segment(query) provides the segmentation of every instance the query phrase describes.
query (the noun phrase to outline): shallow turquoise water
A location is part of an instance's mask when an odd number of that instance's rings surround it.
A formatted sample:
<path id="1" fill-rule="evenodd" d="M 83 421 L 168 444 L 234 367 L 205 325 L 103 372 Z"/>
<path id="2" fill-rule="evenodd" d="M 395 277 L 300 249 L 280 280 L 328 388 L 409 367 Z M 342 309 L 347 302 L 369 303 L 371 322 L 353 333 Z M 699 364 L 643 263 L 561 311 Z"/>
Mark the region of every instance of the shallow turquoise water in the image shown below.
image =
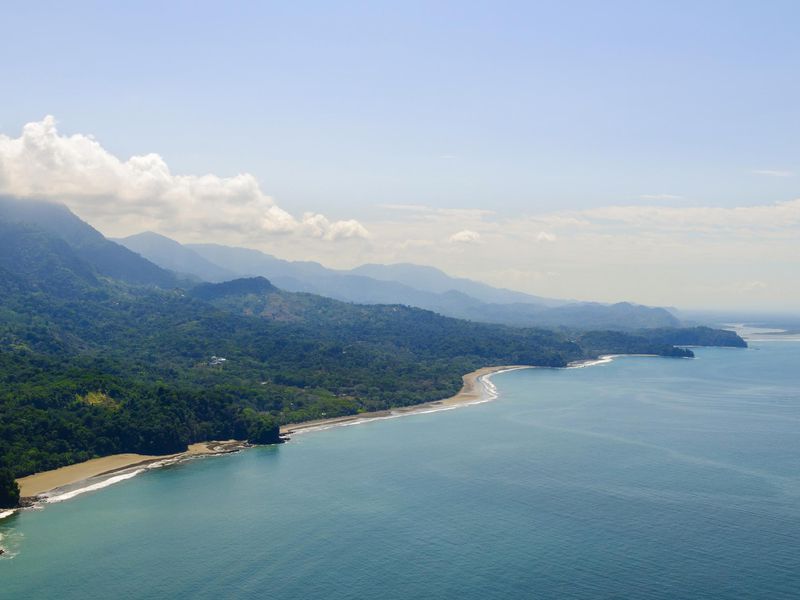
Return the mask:
<path id="1" fill-rule="evenodd" d="M 747 350 L 699 349 L 696 360 L 627 357 L 606 365 L 570 370 L 525 370 L 494 377 L 501 398 L 492 403 L 305 434 L 280 447 L 260 448 L 230 456 L 202 459 L 149 472 L 107 488 L 0 521 L 0 536 L 14 558 L 0 559 L 0 597 L 17 598 L 399 598 L 771 598 L 800 598 L 800 343 L 769 342 Z"/>

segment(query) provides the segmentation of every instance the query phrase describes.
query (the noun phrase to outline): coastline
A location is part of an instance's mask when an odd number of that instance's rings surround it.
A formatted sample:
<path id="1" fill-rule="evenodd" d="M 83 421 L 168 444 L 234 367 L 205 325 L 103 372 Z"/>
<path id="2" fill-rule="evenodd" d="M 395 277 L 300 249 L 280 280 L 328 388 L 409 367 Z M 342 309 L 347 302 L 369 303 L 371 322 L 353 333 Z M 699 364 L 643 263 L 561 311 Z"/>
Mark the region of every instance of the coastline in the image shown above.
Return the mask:
<path id="1" fill-rule="evenodd" d="M 660 357 L 656 354 L 609 354 L 605 355 L 601 355 L 594 359 L 585 359 L 569 362 L 565 368 L 572 369 L 581 368 L 598 365 L 612 363 L 616 358 L 631 357 Z"/>
<path id="2" fill-rule="evenodd" d="M 419 413 L 424 413 L 450 409 L 459 406 L 479 403 L 487 401 L 482 380 L 492 387 L 488 380 L 489 376 L 506 371 L 531 368 L 535 367 L 523 365 L 505 365 L 507 366 L 484 367 L 466 374 L 462 377 L 463 383 L 461 390 L 454 396 L 444 399 L 409 406 L 326 419 L 315 420 L 281 426 L 280 431 L 281 435 L 289 435 L 338 426 L 350 425 L 378 419 L 391 418 Z M 493 396 L 487 399 L 494 399 L 495 395 L 493 391 L 488 392 Z"/>
<path id="3" fill-rule="evenodd" d="M 39 500 L 47 500 L 53 492 L 86 483 L 91 479 L 107 477 L 106 481 L 64 493 L 56 498 L 72 497 L 91 486 L 93 490 L 108 484 L 110 479 L 121 480 L 135 475 L 147 468 L 178 462 L 195 456 L 214 455 L 234 452 L 250 446 L 246 442 L 235 440 L 194 443 L 184 452 L 166 455 L 146 455 L 130 453 L 106 456 L 22 477 L 17 480 L 23 505 L 30 505 Z M 366 421 L 450 409 L 458 406 L 479 403 L 496 397 L 489 382 L 488 397 L 481 379 L 500 372 L 532 367 L 521 365 L 485 367 L 463 375 L 463 388 L 455 395 L 448 398 L 410 406 L 374 412 L 323 419 L 281 426 L 280 431 L 281 436 L 338 426 L 349 425 Z M 0 513 L 0 519 L 11 515 L 17 508 Z"/>
<path id="4" fill-rule="evenodd" d="M 73 497 L 85 491 L 91 491 L 134 476 L 146 469 L 171 464 L 194 457 L 231 453 L 249 447 L 249 443 L 239 440 L 201 442 L 192 444 L 184 452 L 166 455 L 146 455 L 130 453 L 106 456 L 47 471 L 32 474 L 18 479 L 22 507 L 30 506 L 41 500 L 53 502 Z M 459 407 L 493 400 L 498 397 L 490 379 L 492 375 L 512 370 L 538 368 L 530 365 L 506 365 L 480 368 L 462 376 L 463 384 L 461 390 L 452 397 L 409 406 L 283 425 L 279 428 L 282 437 L 335 427 L 353 425 L 371 421 L 453 409 Z M 610 363 L 617 358 L 627 356 L 656 356 L 648 355 L 608 354 L 597 358 L 572 361 L 566 365 L 565 369 L 574 369 Z M 19 509 L 0 510 L 0 519 L 9 516 Z M 89 484 L 94 478 L 100 481 Z"/>
<path id="5" fill-rule="evenodd" d="M 146 455 L 130 453 L 113 455 L 97 458 L 47 471 L 36 473 L 17 479 L 20 489 L 20 499 L 31 501 L 43 496 L 55 490 L 80 483 L 92 478 L 112 475 L 136 467 L 145 467 L 161 461 L 174 462 L 196 456 L 220 454 L 236 451 L 249 445 L 244 442 L 234 440 L 201 442 L 193 444 L 184 452 L 166 455 Z"/>
<path id="6" fill-rule="evenodd" d="M 186 451 L 167 455 L 120 454 L 97 458 L 52 470 L 36 473 L 18 479 L 22 507 L 32 506 L 41 501 L 56 502 L 68 499 L 85 492 L 95 490 L 132 477 L 147 469 L 176 463 L 190 458 L 231 453 L 251 446 L 248 442 L 238 440 L 202 442 L 191 444 Z M 480 368 L 462 376 L 463 384 L 461 390 L 452 397 L 409 406 L 283 425 L 280 429 L 280 435 L 288 440 L 288 436 L 335 427 L 353 425 L 371 421 L 454 409 L 463 406 L 491 401 L 497 398 L 496 389 L 489 379 L 492 375 L 508 371 L 541 367 L 527 365 L 506 365 Z M 657 356 L 645 354 L 610 354 L 591 359 L 572 361 L 562 368 L 573 369 L 610 363 L 617 358 L 631 356 Z M 0 520 L 10 516 L 20 509 L 0 510 Z"/>

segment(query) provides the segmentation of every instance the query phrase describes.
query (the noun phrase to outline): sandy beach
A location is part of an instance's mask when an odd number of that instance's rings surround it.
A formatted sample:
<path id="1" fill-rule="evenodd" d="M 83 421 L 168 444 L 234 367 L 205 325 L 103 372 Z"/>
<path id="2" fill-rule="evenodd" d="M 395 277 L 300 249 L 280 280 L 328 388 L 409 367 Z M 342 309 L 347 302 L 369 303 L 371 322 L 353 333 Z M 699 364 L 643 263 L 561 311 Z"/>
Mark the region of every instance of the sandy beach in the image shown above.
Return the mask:
<path id="1" fill-rule="evenodd" d="M 127 469 L 165 460 L 179 460 L 186 457 L 208 454 L 217 454 L 235 451 L 247 446 L 244 442 L 234 440 L 203 442 L 190 445 L 186 452 L 168 455 L 119 454 L 98 458 L 48 471 L 37 473 L 18 479 L 22 498 L 34 498 L 58 488 L 75 484 L 93 477 L 108 475 Z M 484 397 L 484 391 L 479 379 L 484 376 L 511 369 L 528 368 L 524 366 L 514 365 L 510 366 L 485 367 L 464 375 L 462 389 L 453 397 L 416 405 L 388 410 L 327 419 L 323 419 L 281 426 L 280 431 L 282 435 L 288 435 L 317 428 L 345 424 L 358 421 L 422 412 L 481 401 Z"/>
<path id="2" fill-rule="evenodd" d="M 344 424 L 371 419 L 382 418 L 406 414 L 410 414 L 477 402 L 483 399 L 484 391 L 479 378 L 502 371 L 526 368 L 531 367 L 520 365 L 510 365 L 508 366 L 485 367 L 469 373 L 463 376 L 463 385 L 460 391 L 454 396 L 444 399 L 405 407 L 401 407 L 380 411 L 351 415 L 328 419 L 322 419 L 281 426 L 281 435 L 289 435 L 307 430 Z"/>
<path id="3" fill-rule="evenodd" d="M 92 477 L 107 475 L 121 470 L 169 459 L 175 459 L 206 454 L 215 454 L 234 451 L 242 447 L 244 442 L 233 440 L 223 441 L 202 442 L 190 445 L 185 452 L 168 455 L 146 455 L 130 453 L 113 455 L 89 460 L 84 462 L 34 474 L 18 479 L 22 498 L 31 498 L 55 489 L 80 482 Z"/>

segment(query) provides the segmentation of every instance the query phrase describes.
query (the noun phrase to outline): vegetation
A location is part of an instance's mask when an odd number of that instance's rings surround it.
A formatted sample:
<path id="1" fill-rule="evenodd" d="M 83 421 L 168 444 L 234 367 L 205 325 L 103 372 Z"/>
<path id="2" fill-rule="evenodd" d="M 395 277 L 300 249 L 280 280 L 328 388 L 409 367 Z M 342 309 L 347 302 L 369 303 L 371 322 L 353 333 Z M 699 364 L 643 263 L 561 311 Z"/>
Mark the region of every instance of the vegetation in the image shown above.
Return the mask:
<path id="1" fill-rule="evenodd" d="M 667 332 L 630 334 L 617 332 L 561 333 L 460 321 L 406 306 L 359 306 L 307 294 L 281 292 L 263 278 L 169 290 L 131 285 L 104 275 L 76 254 L 68 243 L 29 226 L 0 222 L 0 462 L 15 477 L 117 452 L 174 453 L 197 441 L 234 438 L 261 443 L 279 442 L 279 424 L 419 403 L 450 396 L 460 388 L 462 374 L 481 366 L 505 364 L 564 366 L 570 361 L 608 353 L 633 352 L 689 357 L 691 351 L 674 348 Z M 5 503 L 14 502 L 14 489 L 4 484 L 0 470 L 0 490 Z"/>
<path id="2" fill-rule="evenodd" d="M 7 468 L 0 468 L 0 508 L 11 508 L 15 507 L 19 504 L 20 492 L 19 487 L 15 479 L 11 470 Z"/>

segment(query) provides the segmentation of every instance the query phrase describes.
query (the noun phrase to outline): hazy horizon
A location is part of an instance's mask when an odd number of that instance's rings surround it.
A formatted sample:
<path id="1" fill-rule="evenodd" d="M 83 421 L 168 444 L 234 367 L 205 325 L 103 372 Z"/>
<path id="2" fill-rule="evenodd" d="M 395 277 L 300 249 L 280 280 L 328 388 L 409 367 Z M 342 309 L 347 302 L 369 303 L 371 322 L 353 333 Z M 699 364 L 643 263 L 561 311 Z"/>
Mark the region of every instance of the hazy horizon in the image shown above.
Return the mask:
<path id="1" fill-rule="evenodd" d="M 452 275 L 547 297 L 732 311 L 795 312 L 800 293 L 800 199 L 797 188 L 800 90 L 796 78 L 800 48 L 791 26 L 800 12 L 793 3 L 774 2 L 768 12 L 748 4 L 618 3 L 602 6 L 577 1 L 567 6 L 503 3 L 492 9 L 472 4 L 380 6 L 248 6 L 223 13 L 207 3 L 99 9 L 97 5 L 18 7 L 8 13 L 8 31 L 3 40 L 4 109 L 0 115 L 0 194 L 60 200 L 109 238 L 152 230 L 184 243 L 200 241 L 255 248 L 288 260 L 312 260 L 340 270 L 366 263 L 410 263 L 434 266 Z"/>

